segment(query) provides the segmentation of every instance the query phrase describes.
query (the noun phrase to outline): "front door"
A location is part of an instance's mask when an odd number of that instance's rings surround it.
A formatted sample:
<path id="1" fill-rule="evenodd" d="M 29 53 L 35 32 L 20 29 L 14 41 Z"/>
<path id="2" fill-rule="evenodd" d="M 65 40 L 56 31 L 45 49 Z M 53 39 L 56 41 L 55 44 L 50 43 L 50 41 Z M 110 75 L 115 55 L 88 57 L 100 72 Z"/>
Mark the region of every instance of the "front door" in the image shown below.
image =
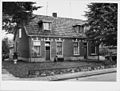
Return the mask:
<path id="1" fill-rule="evenodd" d="M 84 46 L 84 58 L 87 59 L 87 43 L 85 41 Z"/>
<path id="2" fill-rule="evenodd" d="M 46 42 L 46 60 L 50 60 L 50 42 Z"/>

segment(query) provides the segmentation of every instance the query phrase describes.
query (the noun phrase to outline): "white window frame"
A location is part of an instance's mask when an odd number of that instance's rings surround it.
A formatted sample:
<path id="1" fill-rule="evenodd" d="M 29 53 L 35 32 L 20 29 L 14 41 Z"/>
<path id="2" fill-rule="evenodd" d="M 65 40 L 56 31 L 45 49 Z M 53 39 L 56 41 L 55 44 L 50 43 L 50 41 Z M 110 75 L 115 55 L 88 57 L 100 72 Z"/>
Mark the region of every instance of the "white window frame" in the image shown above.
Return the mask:
<path id="1" fill-rule="evenodd" d="M 56 55 L 59 57 L 63 57 L 63 41 L 57 41 L 56 44 Z M 58 50 L 57 42 L 58 44 L 59 42 L 62 43 L 62 54 L 61 55 L 57 54 Z"/>
<path id="2" fill-rule="evenodd" d="M 37 54 L 37 57 L 40 56 L 41 56 L 41 42 L 40 40 L 33 40 L 32 43 L 33 41 L 32 52 L 32 56 L 34 54 L 33 51 L 34 50 L 35 51 L 34 47 L 37 47 L 35 46 L 40 47 L 39 51 Z M 40 53 L 39 56 L 38 54 L 39 53 Z M 35 44 L 35 42 L 36 42 L 36 43 Z M 37 44 L 37 42 L 38 42 L 38 43 Z"/>
<path id="3" fill-rule="evenodd" d="M 51 30 L 51 23 L 49 22 L 43 22 L 43 29 L 46 30 Z M 47 23 L 47 29 L 45 26 Z"/>
<path id="4" fill-rule="evenodd" d="M 18 33 L 20 39 L 21 37 L 22 39 L 22 29 L 19 29 L 19 35 Z"/>
<path id="5" fill-rule="evenodd" d="M 79 42 L 73 42 L 73 54 L 76 55 L 80 55 L 79 44 Z M 77 46 L 78 50 L 77 49 L 78 53 L 76 54 L 74 49 L 75 47 L 74 48 L 74 43 L 77 43 L 78 44 L 78 48 Z"/>

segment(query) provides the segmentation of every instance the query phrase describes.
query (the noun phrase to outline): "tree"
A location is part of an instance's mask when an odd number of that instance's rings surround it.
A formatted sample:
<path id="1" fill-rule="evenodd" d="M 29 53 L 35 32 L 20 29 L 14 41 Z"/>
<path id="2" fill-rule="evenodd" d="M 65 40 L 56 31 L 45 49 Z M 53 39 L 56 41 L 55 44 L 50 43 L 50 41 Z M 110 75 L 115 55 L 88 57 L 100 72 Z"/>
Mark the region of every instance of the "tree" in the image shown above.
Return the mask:
<path id="1" fill-rule="evenodd" d="M 116 47 L 117 43 L 117 16 L 118 10 L 117 12 L 118 7 L 117 3 L 92 3 L 88 5 L 89 11 L 85 13 L 87 14 L 85 15 L 88 19 L 88 23 L 90 26 L 90 30 L 86 33 L 89 39 L 92 39 L 96 41 L 97 43 L 95 44 L 100 45 L 98 44 L 102 43 L 106 45 L 115 45 Z"/>
<path id="2" fill-rule="evenodd" d="M 9 33 L 13 33 L 15 29 L 13 28 L 17 27 L 17 28 L 25 24 L 32 18 L 34 18 L 32 14 L 33 10 L 38 10 L 36 9 L 40 8 L 40 6 L 38 7 L 34 6 L 35 2 L 3 2 L 3 9 L 2 7 L 3 11 L 3 16 L 2 14 L 3 18 L 3 22 L 2 20 L 3 25 L 2 23 L 3 30 L 5 30 Z"/>

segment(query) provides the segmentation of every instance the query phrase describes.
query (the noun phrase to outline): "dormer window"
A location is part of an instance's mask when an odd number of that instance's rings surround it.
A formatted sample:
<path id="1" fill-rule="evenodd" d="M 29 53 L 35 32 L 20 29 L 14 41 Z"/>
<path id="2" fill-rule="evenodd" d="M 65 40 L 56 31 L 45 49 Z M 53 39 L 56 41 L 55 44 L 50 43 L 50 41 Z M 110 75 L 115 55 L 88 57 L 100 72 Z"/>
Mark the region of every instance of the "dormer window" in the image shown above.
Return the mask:
<path id="1" fill-rule="evenodd" d="M 52 28 L 52 22 L 50 21 L 40 20 L 38 23 L 40 29 L 45 30 L 51 30 Z"/>
<path id="2" fill-rule="evenodd" d="M 83 33 L 84 31 L 84 26 L 80 25 L 75 25 L 76 26 L 73 26 L 75 31 L 77 32 L 75 33 Z"/>
<path id="3" fill-rule="evenodd" d="M 43 22 L 43 29 L 46 30 L 51 30 L 51 23 L 49 22 Z"/>

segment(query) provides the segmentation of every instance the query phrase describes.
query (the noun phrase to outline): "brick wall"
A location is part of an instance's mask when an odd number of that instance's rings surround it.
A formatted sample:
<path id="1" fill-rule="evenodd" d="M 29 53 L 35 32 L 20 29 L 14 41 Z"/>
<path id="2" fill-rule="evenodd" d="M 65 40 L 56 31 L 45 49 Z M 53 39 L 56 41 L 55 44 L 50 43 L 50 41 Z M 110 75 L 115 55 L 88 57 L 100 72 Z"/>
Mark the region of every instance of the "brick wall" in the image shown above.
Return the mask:
<path id="1" fill-rule="evenodd" d="M 68 57 L 73 56 L 73 46 L 72 39 L 65 39 L 63 43 L 63 55 L 64 57 Z"/>
<path id="2" fill-rule="evenodd" d="M 29 60 L 26 60 L 26 58 L 29 58 L 29 43 L 28 36 L 26 34 L 24 29 L 22 29 L 22 36 L 23 37 L 19 38 L 19 29 L 16 34 L 15 45 L 15 50 L 18 52 L 20 60 L 22 58 L 23 61 L 25 59 L 26 62 L 27 61 Z M 16 49 L 16 47 L 17 47 L 17 48 Z"/>
<path id="3" fill-rule="evenodd" d="M 19 40 L 18 43 L 19 41 L 18 45 L 19 43 L 18 49 L 20 56 L 26 58 L 30 58 L 30 61 L 33 62 L 41 62 L 46 61 L 46 51 L 45 42 L 44 40 L 40 40 L 41 42 L 41 56 L 39 58 L 35 58 L 28 55 L 31 54 L 31 51 L 30 52 L 29 50 L 29 46 L 30 44 L 30 49 L 31 50 L 32 46 L 31 41 L 31 37 L 28 42 L 28 37 L 26 35 L 24 30 L 22 33 L 22 37 L 20 40 L 17 36 L 18 39 L 16 40 Z M 68 60 L 67 59 L 71 60 L 69 59 L 74 60 L 83 59 L 85 52 L 84 45 L 82 41 L 79 42 L 79 47 L 80 55 L 74 55 L 73 52 L 73 43 L 72 39 L 68 38 L 65 38 L 63 42 L 63 55 L 64 59 Z M 52 39 L 52 41 L 50 41 L 50 56 L 50 60 L 53 61 L 55 56 L 56 56 L 56 43 L 55 39 L 57 38 L 52 38 L 50 40 Z M 90 55 L 90 43 L 88 43 L 88 50 L 87 48 L 88 52 L 88 55 Z M 39 39 L 45 39 L 43 38 L 39 37 Z"/>

